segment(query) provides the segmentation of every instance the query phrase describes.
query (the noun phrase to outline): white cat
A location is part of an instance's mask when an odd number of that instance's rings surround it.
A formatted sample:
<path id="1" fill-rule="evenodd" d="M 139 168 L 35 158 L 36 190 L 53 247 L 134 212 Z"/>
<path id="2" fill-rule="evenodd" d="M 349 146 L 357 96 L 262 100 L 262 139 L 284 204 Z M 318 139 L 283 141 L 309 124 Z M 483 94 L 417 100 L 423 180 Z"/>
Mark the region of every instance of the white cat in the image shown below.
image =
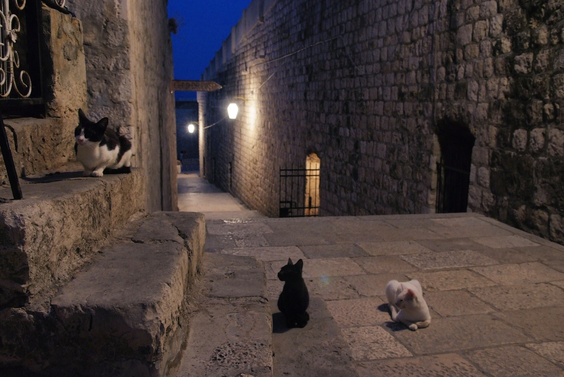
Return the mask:
<path id="1" fill-rule="evenodd" d="M 430 313 L 427 304 L 423 297 L 421 285 L 417 280 L 412 280 L 408 282 L 399 282 L 396 280 L 391 280 L 386 287 L 386 294 L 391 314 L 392 320 L 396 322 L 400 322 L 406 325 L 409 329 L 414 331 L 419 328 L 423 328 L 429 326 L 431 319 Z"/>

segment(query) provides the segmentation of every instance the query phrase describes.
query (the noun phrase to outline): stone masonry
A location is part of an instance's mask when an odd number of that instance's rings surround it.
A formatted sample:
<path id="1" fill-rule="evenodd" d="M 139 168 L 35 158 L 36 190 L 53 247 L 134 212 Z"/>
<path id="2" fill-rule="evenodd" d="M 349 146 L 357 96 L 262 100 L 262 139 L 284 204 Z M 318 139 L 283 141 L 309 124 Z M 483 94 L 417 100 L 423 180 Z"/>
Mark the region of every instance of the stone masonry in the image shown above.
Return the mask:
<path id="1" fill-rule="evenodd" d="M 111 125 L 126 126 L 134 142 L 134 166 L 144 168 L 147 179 L 146 207 L 151 211 L 176 209 L 176 168 L 174 96 L 170 89 L 170 82 L 173 77 L 172 48 L 167 20 L 166 1 L 122 1 L 112 0 L 89 2 L 69 0 L 68 5 L 83 23 L 88 91 L 89 114 L 94 118 L 109 117 Z"/>
<path id="2" fill-rule="evenodd" d="M 205 177 L 240 198 L 250 207 L 270 216 L 278 216 L 279 168 L 304 167 L 307 155 L 314 152 L 321 158 L 320 215 L 431 213 L 437 210 L 438 164 L 443 156 L 438 134 L 452 130 L 454 135 L 467 131 L 475 138 L 469 159 L 468 211 L 481 213 L 555 241 L 564 242 L 562 173 L 564 166 L 564 124 L 560 109 L 564 102 L 564 8 L 561 1 L 501 0 L 401 0 L 397 1 L 335 0 L 254 0 L 206 70 L 203 79 L 216 80 L 224 89 L 213 93 L 200 93 L 200 125 L 209 126 L 224 118 L 224 109 L 229 101 L 237 101 L 241 109 L 237 121 L 223 120 L 202 134 L 200 164 Z"/>

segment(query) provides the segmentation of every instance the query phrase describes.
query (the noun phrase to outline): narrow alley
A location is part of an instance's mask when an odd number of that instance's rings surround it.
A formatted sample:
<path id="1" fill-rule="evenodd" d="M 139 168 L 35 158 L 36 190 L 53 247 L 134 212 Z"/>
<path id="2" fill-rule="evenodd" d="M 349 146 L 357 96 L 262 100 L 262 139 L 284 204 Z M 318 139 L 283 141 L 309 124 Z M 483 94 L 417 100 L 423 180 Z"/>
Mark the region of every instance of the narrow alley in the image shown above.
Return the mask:
<path id="1" fill-rule="evenodd" d="M 204 260 L 204 281 L 207 285 L 208 307 L 195 317 L 188 343 L 189 350 L 182 361 L 181 376 L 414 376 L 562 376 L 564 372 L 564 332 L 560 323 L 564 315 L 564 247 L 477 214 L 467 213 L 450 214 L 299 218 L 287 219 L 263 217 L 195 175 L 180 175 L 179 180 L 179 204 L 182 211 L 202 211 L 206 217 L 207 235 Z M 413 332 L 390 321 L 384 289 L 390 279 L 420 281 L 433 318 L 430 327 Z M 309 322 L 304 329 L 287 329 L 275 304 L 283 286 L 275 275 L 288 258 L 304 260 L 304 277 L 310 293 Z"/>

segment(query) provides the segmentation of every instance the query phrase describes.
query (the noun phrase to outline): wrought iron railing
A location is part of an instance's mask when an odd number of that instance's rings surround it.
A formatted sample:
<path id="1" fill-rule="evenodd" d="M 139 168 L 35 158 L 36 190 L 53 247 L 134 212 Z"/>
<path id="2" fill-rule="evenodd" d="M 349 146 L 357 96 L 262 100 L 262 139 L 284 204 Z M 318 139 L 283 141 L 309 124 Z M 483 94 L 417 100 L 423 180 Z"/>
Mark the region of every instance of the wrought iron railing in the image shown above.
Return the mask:
<path id="1" fill-rule="evenodd" d="M 319 213 L 319 186 L 320 168 L 313 169 L 295 168 L 280 168 L 279 195 L 279 217 L 296 217 L 317 216 Z M 318 184 L 308 184 L 308 180 L 316 182 Z"/>
<path id="2" fill-rule="evenodd" d="M 5 116 L 41 116 L 44 112 L 44 99 L 42 73 L 40 41 L 41 35 L 40 30 L 41 2 L 64 13 L 71 13 L 65 7 L 65 0 L 0 0 L 0 102 Z"/>

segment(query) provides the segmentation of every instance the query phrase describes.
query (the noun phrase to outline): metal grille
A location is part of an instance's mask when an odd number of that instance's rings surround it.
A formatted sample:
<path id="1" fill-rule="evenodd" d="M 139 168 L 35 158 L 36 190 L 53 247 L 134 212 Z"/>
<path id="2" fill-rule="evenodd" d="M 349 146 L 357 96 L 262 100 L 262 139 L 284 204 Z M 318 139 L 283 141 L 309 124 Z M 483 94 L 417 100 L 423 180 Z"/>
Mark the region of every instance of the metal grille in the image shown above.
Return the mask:
<path id="1" fill-rule="evenodd" d="M 319 185 L 320 169 L 290 168 L 280 168 L 280 175 L 279 202 L 279 217 L 294 217 L 317 216 L 319 211 Z"/>
<path id="2" fill-rule="evenodd" d="M 0 0 L 0 94 L 5 115 L 33 115 L 37 112 L 41 115 L 43 102 L 41 90 L 42 86 L 41 79 L 41 64 L 39 42 L 39 26 L 40 2 L 36 1 L 27 2 L 26 0 Z"/>

